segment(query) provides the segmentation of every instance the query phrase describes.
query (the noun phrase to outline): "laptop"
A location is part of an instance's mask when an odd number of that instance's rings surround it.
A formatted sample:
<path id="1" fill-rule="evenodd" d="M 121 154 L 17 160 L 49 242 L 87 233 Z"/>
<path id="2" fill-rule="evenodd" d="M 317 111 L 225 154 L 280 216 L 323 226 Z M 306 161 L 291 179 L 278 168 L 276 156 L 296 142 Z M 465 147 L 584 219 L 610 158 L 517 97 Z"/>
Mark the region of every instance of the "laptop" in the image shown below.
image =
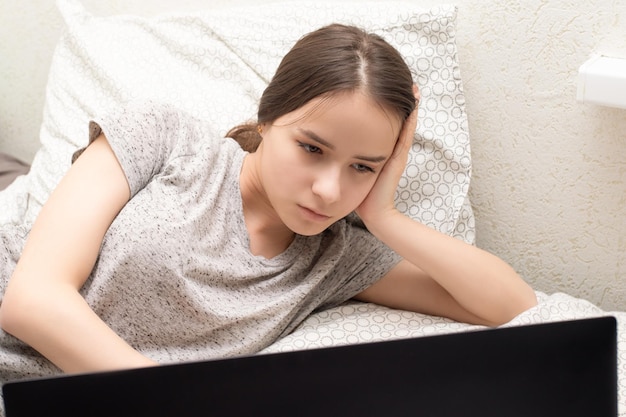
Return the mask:
<path id="1" fill-rule="evenodd" d="M 273 417 L 316 416 L 400 417 L 404 416 L 471 417 L 613 417 L 617 416 L 617 355 L 616 320 L 612 317 L 597 318 L 505 328 L 274 354 L 268 354 L 162 366 L 158 367 L 27 380 L 4 384 L 3 391 L 7 417 L 112 417 L 139 416 L 162 417 L 212 416 L 216 417 L 269 416 Z"/>

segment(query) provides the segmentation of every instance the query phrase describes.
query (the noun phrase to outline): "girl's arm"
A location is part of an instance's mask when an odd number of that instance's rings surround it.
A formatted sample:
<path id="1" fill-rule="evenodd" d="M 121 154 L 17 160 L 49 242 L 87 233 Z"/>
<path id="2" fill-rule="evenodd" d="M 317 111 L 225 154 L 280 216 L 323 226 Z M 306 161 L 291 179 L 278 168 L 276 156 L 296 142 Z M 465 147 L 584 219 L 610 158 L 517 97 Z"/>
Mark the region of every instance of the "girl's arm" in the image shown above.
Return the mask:
<path id="1" fill-rule="evenodd" d="M 371 232 L 403 257 L 402 261 L 379 281 L 358 295 L 357 299 L 396 308 L 451 318 L 458 321 L 494 326 L 505 323 L 537 303 L 535 293 L 507 263 L 489 253 L 432 229 L 401 214 L 386 219 L 385 226 Z"/>
<path id="2" fill-rule="evenodd" d="M 138 353 L 114 333 L 89 307 L 79 291 L 93 268 L 105 233 L 113 220 L 129 199 L 130 191 L 125 175 L 105 137 L 101 134 L 83 153 L 72 166 L 43 207 L 30 233 L 21 257 L 9 282 L 0 307 L 0 324 L 2 328 L 36 349 L 65 372 L 85 372 L 154 365 L 152 361 Z"/>
<path id="3" fill-rule="evenodd" d="M 511 267 L 499 258 L 478 248 L 434 230 L 396 211 L 393 200 L 396 187 L 404 169 L 417 122 L 416 110 L 404 124 L 393 154 L 386 164 L 372 190 L 356 211 L 372 234 L 402 256 L 404 260 L 379 281 L 358 295 L 358 299 L 398 308 L 447 317 L 466 322 L 494 325 L 505 323 L 537 303 L 535 293 Z"/>

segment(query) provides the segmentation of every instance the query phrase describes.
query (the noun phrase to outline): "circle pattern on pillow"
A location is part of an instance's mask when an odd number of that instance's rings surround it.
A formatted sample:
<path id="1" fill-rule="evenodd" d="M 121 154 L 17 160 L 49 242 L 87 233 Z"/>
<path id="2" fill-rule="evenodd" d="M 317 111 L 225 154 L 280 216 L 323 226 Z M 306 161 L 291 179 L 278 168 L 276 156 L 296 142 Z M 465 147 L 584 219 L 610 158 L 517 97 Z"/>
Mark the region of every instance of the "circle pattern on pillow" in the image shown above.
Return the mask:
<path id="1" fill-rule="evenodd" d="M 131 101 L 146 100 L 166 102 L 212 123 L 223 133 L 243 121 L 254 120 L 258 100 L 283 55 L 303 34 L 333 22 L 352 24 L 381 35 L 401 52 L 410 68 L 421 91 L 418 126 L 407 166 L 395 196 L 398 209 L 415 219 L 443 232 L 474 244 L 474 220 L 468 195 L 471 172 L 470 143 L 456 45 L 456 7 L 445 4 L 428 10 L 417 9 L 412 2 L 321 2 L 269 3 L 264 5 L 159 15 L 154 17 L 120 16 L 99 17 L 89 14 L 77 0 L 60 0 L 58 4 L 68 28 L 57 46 L 49 75 L 41 137 L 42 147 L 35 157 L 28 177 L 13 194 L 22 194 L 18 200 L 28 202 L 20 207 L 7 206 L 0 218 L 32 222 L 51 191 L 69 167 L 71 153 L 86 144 L 88 120 L 110 108 L 122 106 Z"/>

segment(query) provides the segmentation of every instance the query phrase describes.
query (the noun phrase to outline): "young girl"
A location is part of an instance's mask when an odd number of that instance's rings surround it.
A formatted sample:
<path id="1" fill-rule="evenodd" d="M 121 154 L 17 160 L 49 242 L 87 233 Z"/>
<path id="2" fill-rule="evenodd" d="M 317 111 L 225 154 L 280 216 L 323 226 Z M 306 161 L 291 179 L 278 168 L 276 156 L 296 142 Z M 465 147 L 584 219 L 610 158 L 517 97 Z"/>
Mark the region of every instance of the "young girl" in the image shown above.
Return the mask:
<path id="1" fill-rule="evenodd" d="M 25 242 L 4 230 L 0 238 L 6 249 L 0 258 L 3 296 L 0 312 L 0 380 L 65 372 L 99 371 L 257 352 L 291 331 L 311 313 L 353 299 L 493 326 L 506 322 L 536 303 L 534 292 L 509 266 L 495 256 L 422 225 L 398 212 L 393 205 L 394 193 L 405 165 L 415 129 L 418 94 L 409 70 L 397 51 L 378 37 L 350 26 L 330 25 L 303 37 L 285 57 L 260 101 L 257 123 L 237 127 L 220 139 L 211 126 L 165 105 L 143 104 L 105 115 L 90 124 L 90 145 L 75 155 L 72 167 L 46 203 Z M 348 216 L 355 211 L 367 230 Z"/>

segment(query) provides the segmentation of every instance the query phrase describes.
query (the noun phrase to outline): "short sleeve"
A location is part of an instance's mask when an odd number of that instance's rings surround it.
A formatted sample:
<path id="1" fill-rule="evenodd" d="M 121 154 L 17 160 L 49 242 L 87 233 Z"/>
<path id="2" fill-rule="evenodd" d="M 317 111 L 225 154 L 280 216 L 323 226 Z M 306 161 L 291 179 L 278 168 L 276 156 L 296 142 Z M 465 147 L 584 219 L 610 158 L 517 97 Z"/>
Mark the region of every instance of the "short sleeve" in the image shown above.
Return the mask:
<path id="1" fill-rule="evenodd" d="M 401 261 L 403 258 L 363 228 L 349 223 L 345 226 L 348 230 L 346 244 L 335 267 L 330 276 L 337 279 L 327 297 L 317 309 L 321 310 L 330 308 L 340 304 L 352 298 L 379 280 Z"/>
<path id="2" fill-rule="evenodd" d="M 182 112 L 168 105 L 150 103 L 134 104 L 106 114 L 92 120 L 89 124 L 89 143 L 93 142 L 101 133 L 105 135 L 125 174 L 130 187 L 132 197 L 147 184 L 156 175 L 163 170 L 169 160 L 191 151 L 188 148 L 203 137 L 201 125 Z M 85 148 L 73 154 L 72 163 L 76 160 Z"/>

